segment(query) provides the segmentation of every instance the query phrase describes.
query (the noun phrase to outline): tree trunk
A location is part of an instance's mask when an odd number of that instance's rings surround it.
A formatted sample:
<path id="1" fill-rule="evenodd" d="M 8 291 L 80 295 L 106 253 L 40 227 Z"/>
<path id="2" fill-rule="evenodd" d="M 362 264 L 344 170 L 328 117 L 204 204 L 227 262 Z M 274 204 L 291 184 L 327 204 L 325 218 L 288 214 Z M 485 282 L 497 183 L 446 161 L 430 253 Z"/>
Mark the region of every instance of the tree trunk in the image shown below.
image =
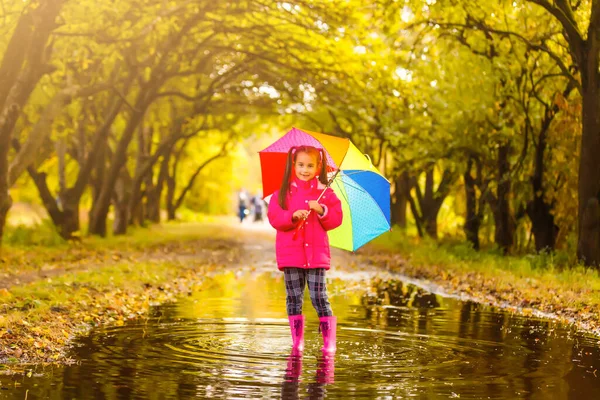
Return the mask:
<path id="1" fill-rule="evenodd" d="M 90 180 L 92 196 L 92 206 L 88 217 L 90 221 L 94 211 L 97 207 L 97 204 L 99 199 L 106 173 L 106 165 L 109 149 L 108 147 L 107 136 L 98 147 L 93 170 L 94 172 Z M 88 227 L 88 234 L 89 232 L 89 225 Z"/>
<path id="2" fill-rule="evenodd" d="M 166 198 L 167 218 L 168 221 L 174 221 L 176 218 L 175 195 L 176 184 L 177 174 L 177 166 L 183 150 L 183 146 L 175 155 L 173 163 L 171 167 L 171 174 L 167 174 L 166 180 L 167 190 Z"/>
<path id="3" fill-rule="evenodd" d="M 589 82 L 584 88 L 583 101 L 583 124 L 578 186 L 579 214 L 579 224 L 578 257 L 588 265 L 600 266 L 600 242 L 597 238 L 597 231 L 600 220 L 592 220 L 600 217 L 596 209 L 600 192 L 600 164 L 597 159 L 600 148 L 600 104 L 599 100 L 600 92 L 598 88 L 598 81 L 596 77 L 593 82 Z"/>
<path id="4" fill-rule="evenodd" d="M 140 224 L 144 226 L 149 219 L 151 221 L 148 217 L 149 211 L 148 211 L 151 195 L 156 191 L 154 185 L 153 169 L 151 168 L 145 176 L 144 181 L 144 191 L 142 192 L 142 196 L 140 216 Z"/>
<path id="5" fill-rule="evenodd" d="M 31 92 L 39 80 L 48 69 L 46 62 L 47 53 L 45 50 L 50 34 L 58 27 L 57 18 L 66 0 L 43 0 L 27 5 L 19 18 L 9 42 L 6 48 L 0 69 L 0 110 L 6 110 L 14 105 L 21 109 L 25 104 Z"/>
<path id="6" fill-rule="evenodd" d="M 59 137 L 55 145 L 58 162 L 59 191 L 62 192 L 66 190 L 66 153 L 67 149 L 66 138 L 60 132 Z"/>
<path id="7" fill-rule="evenodd" d="M 131 185 L 132 181 L 126 167 L 123 167 L 116 183 L 113 198 L 114 211 L 113 234 L 116 235 L 122 235 L 126 234 L 129 220 L 129 202 L 131 195 Z"/>
<path id="8" fill-rule="evenodd" d="M 134 133 L 143 116 L 143 110 L 147 107 L 144 103 L 144 97 L 142 94 L 137 102 L 127 126 L 118 144 L 115 152 L 108 172 L 102 183 L 102 187 L 96 203 L 92 209 L 89 227 L 89 233 L 101 236 L 106 236 L 106 219 L 110 208 L 111 200 L 119 175 L 127 160 L 127 149 Z"/>
<path id="9" fill-rule="evenodd" d="M 11 185 L 9 176 L 10 170 L 8 155 L 11 145 L 13 130 L 20 111 L 26 103 L 31 93 L 41 78 L 49 69 L 45 58 L 47 53 L 45 49 L 51 32 L 58 26 L 56 20 L 65 0 L 47 0 L 27 5 L 18 20 L 10 40 L 6 47 L 0 68 L 0 245 L 3 236 L 7 215 L 12 203 L 9 191 Z"/>
<path id="10" fill-rule="evenodd" d="M 420 202 L 420 206 L 423 219 L 423 226 L 427 235 L 435 239 L 438 237 L 437 230 L 437 215 L 440 208 L 435 206 L 434 195 L 434 166 L 432 165 L 426 169 L 425 188 L 425 194 Z"/>
<path id="11" fill-rule="evenodd" d="M 171 204 L 168 208 L 167 206 L 167 220 L 170 221 L 175 221 L 176 219 L 176 210 L 174 206 L 174 205 Z"/>
<path id="12" fill-rule="evenodd" d="M 424 227 L 427 234 L 429 236 L 435 239 L 439 238 L 438 237 L 437 222 L 437 211 L 434 215 L 434 213 L 430 213 L 424 216 Z"/>
<path id="13" fill-rule="evenodd" d="M 495 230 L 495 242 L 502 250 L 504 254 L 508 254 L 512 248 L 513 242 L 513 231 L 514 229 L 511 216 L 510 205 L 510 199 L 511 185 L 509 156 L 511 148 L 509 144 L 503 144 L 499 147 L 498 158 L 498 176 L 499 176 L 497 193 L 496 206 L 494 208 Z"/>
<path id="14" fill-rule="evenodd" d="M 538 252 L 555 250 L 554 249 L 559 228 L 554 221 L 554 217 L 551 211 L 551 206 L 546 203 L 543 198 L 543 195 L 535 195 L 534 200 L 528 203 L 526 211 L 532 223 L 532 231 L 534 238 L 536 251 Z"/>
<path id="15" fill-rule="evenodd" d="M 176 207 L 174 203 L 175 201 L 174 196 L 175 198 L 175 180 L 170 176 L 167 180 L 167 193 L 166 197 L 167 219 L 169 221 L 174 221 L 176 218 Z"/>
<path id="16" fill-rule="evenodd" d="M 450 192 L 450 187 L 454 179 L 454 174 L 447 169 L 443 171 L 441 180 L 436 190 L 434 190 L 434 165 L 431 165 L 426 171 L 425 195 L 421 196 L 417 186 L 417 192 L 423 219 L 423 227 L 428 235 L 436 239 L 438 238 L 437 222 L 437 218 L 443 202 Z"/>
<path id="17" fill-rule="evenodd" d="M 52 195 L 47 184 L 47 173 L 38 173 L 34 167 L 28 167 L 27 169 L 37 189 L 43 204 L 50 217 L 56 226 L 60 226 L 62 219 L 62 208 L 57 200 Z"/>
<path id="18" fill-rule="evenodd" d="M 598 244 L 600 241 L 600 205 L 598 199 L 592 197 L 588 202 L 587 206 L 584 212 L 582 225 L 580 231 L 580 240 L 578 246 L 578 251 L 586 256 L 583 260 L 588 264 L 597 265 L 592 263 L 592 260 L 600 260 L 600 248 Z"/>
<path id="19" fill-rule="evenodd" d="M 62 219 L 61 223 L 58 227 L 62 237 L 66 239 L 72 239 L 80 237 L 79 199 L 80 198 L 68 198 L 63 200 L 63 206 Z"/>
<path id="20" fill-rule="evenodd" d="M 138 129 L 137 142 L 137 150 L 136 163 L 134 175 L 132 182 L 129 210 L 129 225 L 143 225 L 144 221 L 143 192 L 143 187 L 145 180 L 144 164 L 146 164 L 150 154 L 150 150 L 147 145 L 151 143 L 151 130 L 141 121 Z"/>
<path id="21" fill-rule="evenodd" d="M 475 250 L 480 250 L 479 231 L 481 223 L 481 217 L 477 209 L 476 183 L 476 179 L 472 177 L 471 172 L 473 161 L 472 157 L 469 157 L 467 168 L 463 176 L 464 178 L 466 201 L 466 215 L 464 229 L 467 240 L 470 242 Z"/>
<path id="22" fill-rule="evenodd" d="M 160 208 L 163 188 L 168 172 L 169 162 L 171 153 L 169 151 L 163 158 L 160 169 L 157 184 L 152 186 L 148 191 L 147 197 L 146 218 L 151 221 L 156 223 L 160 223 Z"/>
<path id="23" fill-rule="evenodd" d="M 413 197 L 409 191 L 408 198 L 408 199 L 411 211 L 412 212 L 415 223 L 419 237 L 423 238 L 425 235 L 422 224 L 422 217 L 419 213 L 418 208 L 416 202 Z"/>
<path id="24" fill-rule="evenodd" d="M 1 182 L 5 180 L 0 181 L 0 245 L 2 242 L 2 240 L 8 212 L 12 205 L 12 199 L 8 192 L 8 187 L 7 183 Z M 0 177 L 2 177 L 3 167 L 0 159 Z"/>
<path id="25" fill-rule="evenodd" d="M 552 108 L 547 109 L 543 120 L 535 149 L 534 160 L 534 171 L 531 181 L 534 199 L 529 201 L 525 210 L 532 224 L 532 232 L 534 237 L 536 250 L 538 252 L 554 250 L 559 228 L 555 223 L 552 211 L 553 205 L 547 203 L 545 197 L 546 191 L 544 179 L 545 171 L 544 158 L 547 145 L 547 137 L 550 126 L 556 112 L 558 112 L 558 105 L 555 104 Z M 566 98 L 573 88 L 570 82 L 562 95 Z"/>
<path id="26" fill-rule="evenodd" d="M 392 207 L 392 223 L 397 225 L 401 228 L 405 229 L 407 225 L 406 219 L 408 200 L 406 193 L 409 192 L 410 178 L 408 172 L 404 171 L 394 181 L 395 188 Z"/>
<path id="27" fill-rule="evenodd" d="M 127 233 L 128 219 L 128 208 L 119 201 L 114 203 L 114 210 L 113 233 L 114 236 L 124 235 Z M 118 194 L 115 194 L 115 196 L 123 196 L 123 192 Z M 119 189 L 114 190 L 118 193 Z"/>
<path id="28" fill-rule="evenodd" d="M 144 156 L 139 158 L 135 174 L 132 185 L 133 191 L 130 201 L 130 213 L 134 213 L 139 214 L 140 224 L 143 224 L 143 220 L 146 213 L 146 209 L 147 201 L 144 205 L 144 196 L 148 201 L 148 197 L 153 189 L 153 167 L 161 156 L 169 155 L 180 136 L 175 133 L 169 137 L 162 139 L 154 154 L 150 154 L 150 148 L 147 148 Z M 160 203 L 160 193 L 158 193 L 158 200 Z M 150 137 L 146 143 L 151 143 Z M 174 132 L 181 132 L 180 128 Z M 142 185 L 144 185 L 145 190 L 142 190 Z M 182 147 L 184 149 L 186 141 Z"/>
<path id="29" fill-rule="evenodd" d="M 408 187 L 407 197 L 412 212 L 414 216 L 418 231 L 421 238 L 425 234 L 437 239 L 437 217 L 442 204 L 449 193 L 451 184 L 454 179 L 454 174 L 448 170 L 444 170 L 441 180 L 436 190 L 434 190 L 434 164 L 430 164 L 425 171 L 426 175 L 424 195 L 418 184 L 417 177 L 411 177 Z M 417 202 L 410 193 L 411 188 L 415 189 Z"/>
<path id="30" fill-rule="evenodd" d="M 145 219 L 153 223 L 161 223 L 160 212 L 160 192 L 156 186 L 149 194 L 147 199 L 147 203 Z"/>
<path id="31" fill-rule="evenodd" d="M 9 133 L 12 131 L 12 126 L 8 132 L 3 132 L 1 128 L 6 128 L 8 124 L 2 125 L 2 121 L 0 121 L 0 246 L 1 244 L 8 211 L 12 205 L 12 199 L 9 193 L 10 186 L 9 183 L 9 170 L 8 153 L 10 148 L 11 136 Z M 13 118 L 14 120 L 17 116 L 17 110 L 16 106 L 11 114 L 7 114 L 6 119 Z"/>
<path id="32" fill-rule="evenodd" d="M 149 221 L 153 223 L 160 223 L 160 200 L 158 187 L 151 182 L 146 182 L 146 200 L 143 217 L 145 221 Z"/>
<path id="33" fill-rule="evenodd" d="M 75 193 L 73 189 L 68 189 L 61 193 L 58 199 L 54 198 L 48 187 L 46 177 L 46 173 L 38 173 L 35 168 L 30 166 L 27 169 L 37 189 L 43 204 L 50 217 L 62 238 L 69 240 L 78 237 L 80 229 L 79 212 L 79 205 L 80 197 Z"/>

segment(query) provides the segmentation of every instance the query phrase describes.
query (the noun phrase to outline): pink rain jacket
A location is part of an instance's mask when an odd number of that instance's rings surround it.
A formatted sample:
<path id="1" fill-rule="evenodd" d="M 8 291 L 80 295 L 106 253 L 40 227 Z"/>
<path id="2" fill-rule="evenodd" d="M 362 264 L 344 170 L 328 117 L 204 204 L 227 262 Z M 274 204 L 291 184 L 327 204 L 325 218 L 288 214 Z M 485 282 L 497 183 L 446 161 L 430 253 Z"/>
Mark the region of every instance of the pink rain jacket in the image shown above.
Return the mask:
<path id="1" fill-rule="evenodd" d="M 290 185 L 287 197 L 287 210 L 282 209 L 278 202 L 279 191 L 275 191 L 270 200 L 268 210 L 268 218 L 271 225 L 277 230 L 276 239 L 276 256 L 278 268 L 281 271 L 284 267 L 311 268 L 330 268 L 330 250 L 327 232 L 341 225 L 342 221 L 342 209 L 340 201 L 331 188 L 327 188 L 319 203 L 324 209 L 324 214 L 320 217 L 315 211 L 311 212 L 303 227 L 299 231 L 294 241 L 293 237 L 297 222 L 292 222 L 293 213 L 300 209 L 309 210 L 308 200 L 316 200 L 323 190 L 326 187 L 315 178 L 309 181 L 302 181 L 294 177 Z"/>

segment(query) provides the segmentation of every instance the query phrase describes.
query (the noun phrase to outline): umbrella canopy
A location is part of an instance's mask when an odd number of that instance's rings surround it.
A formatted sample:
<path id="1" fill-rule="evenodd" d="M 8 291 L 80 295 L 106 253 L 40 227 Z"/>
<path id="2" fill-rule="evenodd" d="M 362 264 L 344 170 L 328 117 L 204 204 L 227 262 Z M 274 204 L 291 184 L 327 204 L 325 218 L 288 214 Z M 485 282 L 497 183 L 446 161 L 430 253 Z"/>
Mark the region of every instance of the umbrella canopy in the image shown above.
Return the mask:
<path id="1" fill-rule="evenodd" d="M 331 246 L 353 251 L 390 229 L 390 183 L 372 164 L 368 157 L 361 153 L 350 140 L 296 128 L 292 128 L 285 135 L 263 150 L 259 152 L 260 156 L 264 197 L 269 196 L 280 187 L 284 175 L 288 151 L 291 147 L 305 145 L 324 149 L 330 171 L 339 171 L 330 186 L 341 201 L 344 217 L 342 225 L 328 233 Z"/>

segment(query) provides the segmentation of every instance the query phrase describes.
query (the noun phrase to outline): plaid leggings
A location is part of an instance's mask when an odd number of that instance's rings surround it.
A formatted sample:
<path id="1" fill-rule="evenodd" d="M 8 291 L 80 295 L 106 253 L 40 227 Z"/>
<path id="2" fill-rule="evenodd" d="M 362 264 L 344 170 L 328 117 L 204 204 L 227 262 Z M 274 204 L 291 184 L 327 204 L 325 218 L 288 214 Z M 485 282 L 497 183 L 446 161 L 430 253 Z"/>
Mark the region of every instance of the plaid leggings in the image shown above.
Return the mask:
<path id="1" fill-rule="evenodd" d="M 288 315 L 301 315 L 304 295 L 304 290 L 308 281 L 309 292 L 312 303 L 319 317 L 328 316 L 333 315 L 326 289 L 325 272 L 325 268 L 307 269 L 289 267 L 283 268 L 286 291 L 286 303 Z"/>

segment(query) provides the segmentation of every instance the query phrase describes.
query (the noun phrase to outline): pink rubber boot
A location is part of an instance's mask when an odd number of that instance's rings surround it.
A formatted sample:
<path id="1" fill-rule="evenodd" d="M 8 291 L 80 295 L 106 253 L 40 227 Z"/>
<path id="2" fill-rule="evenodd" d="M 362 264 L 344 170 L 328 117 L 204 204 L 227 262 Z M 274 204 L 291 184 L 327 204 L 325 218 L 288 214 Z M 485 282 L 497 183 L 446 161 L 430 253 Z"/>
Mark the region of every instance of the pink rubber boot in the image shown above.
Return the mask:
<path id="1" fill-rule="evenodd" d="M 324 344 L 322 350 L 324 353 L 332 354 L 336 352 L 336 336 L 337 318 L 334 316 L 330 316 L 326 317 L 319 317 L 320 325 L 320 330 L 322 334 Z"/>
<path id="2" fill-rule="evenodd" d="M 304 329 L 305 317 L 302 315 L 294 315 L 288 317 L 290 326 L 293 343 L 293 351 L 300 353 L 304 350 Z"/>

